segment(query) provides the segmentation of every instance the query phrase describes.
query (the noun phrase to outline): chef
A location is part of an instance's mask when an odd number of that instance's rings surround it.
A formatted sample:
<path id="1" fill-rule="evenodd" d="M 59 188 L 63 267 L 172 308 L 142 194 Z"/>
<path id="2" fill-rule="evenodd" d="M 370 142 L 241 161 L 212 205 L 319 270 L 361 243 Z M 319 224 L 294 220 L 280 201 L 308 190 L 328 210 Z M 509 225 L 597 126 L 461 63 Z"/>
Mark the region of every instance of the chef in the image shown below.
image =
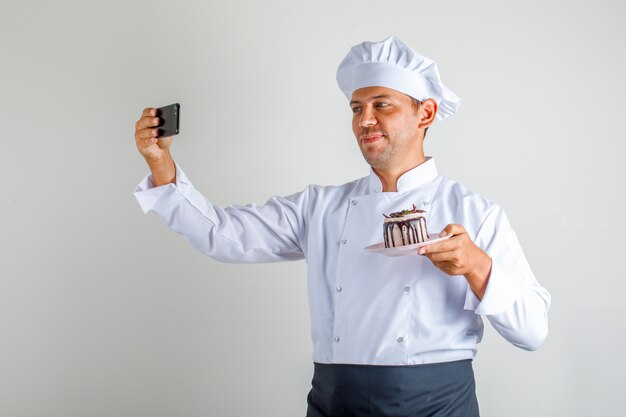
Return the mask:
<path id="1" fill-rule="evenodd" d="M 482 337 L 484 317 L 509 343 L 526 350 L 539 349 L 547 335 L 547 315 L 551 295 L 538 283 L 524 255 L 514 231 L 501 207 L 455 181 L 440 175 L 433 157 L 424 155 L 423 144 L 426 131 L 436 120 L 441 121 L 458 111 L 462 101 L 442 83 L 436 64 L 393 36 L 379 42 L 364 42 L 352 47 L 337 69 L 338 86 L 349 101 L 355 140 L 370 168 L 367 176 L 339 186 L 312 185 L 292 195 L 271 197 L 264 205 L 233 205 L 223 208 L 214 204 L 197 190 L 170 154 L 171 138 L 156 138 L 158 120 L 154 108 L 145 109 L 136 124 L 135 141 L 151 172 L 139 184 L 134 193 L 144 213 L 153 212 L 201 253 L 223 262 L 271 262 L 307 259 L 308 291 L 313 349 L 314 372 L 306 416 L 455 416 L 470 417 L 479 415 L 472 364 Z M 382 240 L 383 215 L 414 207 L 425 210 L 428 230 L 444 238 L 407 256 L 387 256 L 363 249 Z"/>

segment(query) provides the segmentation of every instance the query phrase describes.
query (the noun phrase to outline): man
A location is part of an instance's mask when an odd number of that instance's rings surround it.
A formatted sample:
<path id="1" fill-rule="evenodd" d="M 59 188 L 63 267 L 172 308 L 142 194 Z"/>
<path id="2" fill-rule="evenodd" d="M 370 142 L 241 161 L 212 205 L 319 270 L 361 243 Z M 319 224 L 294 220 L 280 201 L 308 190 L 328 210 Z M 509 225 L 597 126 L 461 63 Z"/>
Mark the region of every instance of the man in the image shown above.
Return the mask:
<path id="1" fill-rule="evenodd" d="M 156 139 L 154 109 L 146 108 L 136 126 L 136 143 L 152 171 L 138 186 L 135 194 L 144 212 L 153 211 L 201 252 L 223 262 L 265 262 L 307 259 L 309 304 L 311 313 L 315 368 L 306 416 L 479 416 L 471 364 L 483 332 L 482 316 L 486 316 L 497 331 L 511 343 L 528 351 L 538 348 L 546 337 L 550 294 L 536 281 L 502 208 L 438 174 L 434 159 L 423 154 L 424 133 L 437 117 L 441 121 L 458 110 L 461 100 L 443 85 L 434 62 L 416 53 L 394 36 L 380 42 L 365 42 L 353 47 L 338 68 L 337 80 L 353 111 L 352 128 L 364 158 L 371 167 L 368 176 L 340 186 L 308 186 L 304 191 L 285 197 L 272 197 L 263 205 L 216 207 L 197 191 L 169 153 L 171 138 Z M 382 214 L 409 208 L 414 204 L 427 211 L 428 228 L 452 237 L 419 249 L 419 255 L 387 257 L 364 250 L 366 246 L 382 240 Z"/>

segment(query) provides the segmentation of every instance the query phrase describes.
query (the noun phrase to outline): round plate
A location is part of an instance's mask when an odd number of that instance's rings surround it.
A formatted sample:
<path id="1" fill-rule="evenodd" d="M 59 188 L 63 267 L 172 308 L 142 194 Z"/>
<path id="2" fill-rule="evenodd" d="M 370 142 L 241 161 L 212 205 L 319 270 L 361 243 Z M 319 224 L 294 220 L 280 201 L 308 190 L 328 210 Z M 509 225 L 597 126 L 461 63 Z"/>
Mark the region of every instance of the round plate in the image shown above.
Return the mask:
<path id="1" fill-rule="evenodd" d="M 425 246 L 441 241 L 445 240 L 451 237 L 451 234 L 440 238 L 438 234 L 428 234 L 428 240 L 424 242 L 410 245 L 386 248 L 385 247 L 384 242 L 382 242 L 366 247 L 365 250 L 376 253 L 379 253 L 390 257 L 401 256 L 412 254 L 417 254 L 417 249 L 423 246 Z"/>

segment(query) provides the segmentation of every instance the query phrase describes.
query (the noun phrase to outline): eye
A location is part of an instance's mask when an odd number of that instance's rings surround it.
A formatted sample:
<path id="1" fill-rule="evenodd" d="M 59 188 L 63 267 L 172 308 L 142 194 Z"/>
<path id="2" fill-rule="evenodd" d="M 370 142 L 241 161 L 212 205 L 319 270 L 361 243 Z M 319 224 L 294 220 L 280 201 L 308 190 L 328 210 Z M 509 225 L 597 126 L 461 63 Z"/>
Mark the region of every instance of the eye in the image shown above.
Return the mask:
<path id="1" fill-rule="evenodd" d="M 389 103 L 383 102 L 378 102 L 377 104 L 376 102 L 376 107 L 388 107 L 389 105 Z"/>
<path id="2" fill-rule="evenodd" d="M 361 107 L 357 106 L 353 107 L 352 108 L 352 112 L 355 113 L 359 112 L 361 109 Z"/>

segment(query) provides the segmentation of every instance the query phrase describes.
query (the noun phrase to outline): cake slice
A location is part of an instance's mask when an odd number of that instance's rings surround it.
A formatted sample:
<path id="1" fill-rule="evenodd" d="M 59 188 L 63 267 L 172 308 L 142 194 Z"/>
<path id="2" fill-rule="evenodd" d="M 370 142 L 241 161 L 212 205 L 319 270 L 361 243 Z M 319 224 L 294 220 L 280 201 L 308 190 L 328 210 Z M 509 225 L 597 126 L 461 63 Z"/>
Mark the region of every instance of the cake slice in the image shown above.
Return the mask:
<path id="1" fill-rule="evenodd" d="M 425 242 L 428 238 L 426 226 L 426 221 L 424 215 L 425 211 L 419 209 L 413 204 L 412 210 L 404 210 L 387 215 L 383 214 L 385 218 L 383 226 L 384 232 L 384 243 L 386 248 L 402 246 Z"/>

